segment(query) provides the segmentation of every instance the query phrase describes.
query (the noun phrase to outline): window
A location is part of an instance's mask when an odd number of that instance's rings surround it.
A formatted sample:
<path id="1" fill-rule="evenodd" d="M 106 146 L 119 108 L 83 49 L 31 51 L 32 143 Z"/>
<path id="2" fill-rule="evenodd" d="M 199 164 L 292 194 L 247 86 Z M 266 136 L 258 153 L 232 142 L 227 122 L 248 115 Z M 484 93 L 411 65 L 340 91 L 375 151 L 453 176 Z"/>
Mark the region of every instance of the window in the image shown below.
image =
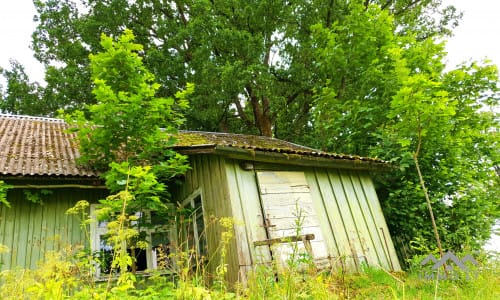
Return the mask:
<path id="1" fill-rule="evenodd" d="M 142 241 L 146 243 L 145 250 L 138 247 L 131 247 L 131 245 L 127 245 L 127 252 L 135 259 L 130 271 L 142 273 L 148 270 L 169 267 L 170 263 L 168 256 L 170 252 L 172 232 L 171 226 L 168 226 L 168 219 L 159 215 L 153 211 L 146 210 L 135 214 L 138 218 L 138 221 L 133 221 L 132 225 L 138 230 L 139 234 L 136 241 Z M 96 203 L 91 206 L 91 215 L 96 221 L 91 223 L 92 249 L 93 254 L 97 257 L 98 263 L 96 272 L 98 277 L 109 273 L 113 255 L 113 247 L 109 240 L 108 225 L 109 221 L 97 221 L 95 212 L 97 208 Z"/>
<path id="2" fill-rule="evenodd" d="M 180 225 L 182 229 L 181 234 L 181 240 L 184 241 L 184 250 L 195 250 L 199 257 L 207 257 L 207 243 L 206 236 L 204 215 L 201 194 L 199 190 L 198 190 L 189 197 L 182 203 L 185 213 L 180 216 Z"/>

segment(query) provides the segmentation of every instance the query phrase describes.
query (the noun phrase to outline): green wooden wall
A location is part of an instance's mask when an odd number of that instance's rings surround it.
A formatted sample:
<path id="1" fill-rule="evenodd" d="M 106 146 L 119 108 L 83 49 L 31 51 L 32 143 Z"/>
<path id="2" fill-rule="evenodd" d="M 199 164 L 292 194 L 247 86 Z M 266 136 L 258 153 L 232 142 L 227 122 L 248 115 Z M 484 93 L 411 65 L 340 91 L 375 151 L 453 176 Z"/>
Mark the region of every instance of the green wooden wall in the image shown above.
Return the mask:
<path id="1" fill-rule="evenodd" d="M 229 193 L 229 189 L 226 177 L 225 160 L 223 157 L 214 155 L 195 155 L 190 157 L 190 163 L 191 169 L 185 175 L 184 184 L 180 186 L 177 190 L 173 192 L 174 200 L 180 203 L 194 193 L 201 193 L 208 249 L 210 254 L 210 258 L 208 262 L 207 269 L 210 274 L 215 274 L 216 268 L 220 263 L 220 245 L 222 229 L 218 220 L 222 217 L 233 217 Z M 239 271 L 238 265 L 239 260 L 244 258 L 239 257 L 240 252 L 236 248 L 237 238 L 232 240 L 227 253 L 226 262 L 228 266 L 227 281 L 234 282 L 238 281 Z M 182 245 L 183 241 L 179 240 L 177 243 L 177 249 L 182 249 Z"/>
<path id="2" fill-rule="evenodd" d="M 241 161 L 215 155 L 194 155 L 190 157 L 191 169 L 185 176 L 185 183 L 174 193 L 176 201 L 180 202 L 196 192 L 201 192 L 206 225 L 208 246 L 211 254 L 219 248 L 221 230 L 214 220 L 221 217 L 231 217 L 235 221 L 234 230 L 235 237 L 228 252 L 228 279 L 232 282 L 245 281 L 246 274 L 259 264 L 269 264 L 272 259 L 269 246 L 257 245 L 253 242 L 269 239 L 263 221 L 263 212 L 257 174 L 258 170 L 288 171 L 304 173 L 322 232 L 323 242 L 328 252 L 328 258 L 331 266 L 345 267 L 350 270 L 359 269 L 362 263 L 390 270 L 400 270 L 398 259 L 370 176 L 365 171 L 356 171 L 316 168 L 271 164 L 255 164 L 255 169 L 245 170 L 240 166 Z M 209 267 L 212 272 L 219 261 L 219 257 L 215 254 Z M 324 258 L 320 263 L 324 266 Z"/>
<path id="3" fill-rule="evenodd" d="M 319 218 L 323 224 L 325 237 L 329 237 L 328 242 L 333 264 L 344 265 L 349 268 L 359 269 L 362 263 L 366 263 L 371 266 L 383 268 L 387 270 L 400 270 L 400 265 L 371 178 L 366 172 L 328 169 L 314 169 L 306 172 L 312 195 L 319 210 L 325 213 Z"/>
<path id="4" fill-rule="evenodd" d="M 76 249 L 85 245 L 86 239 L 80 227 L 80 222 L 75 216 L 66 214 L 66 210 L 71 207 L 79 200 L 95 201 L 105 197 L 103 190 L 59 189 L 52 189 L 50 195 L 40 195 L 41 203 L 34 203 L 29 201 L 22 189 L 13 189 L 8 192 L 7 198 L 11 205 L 10 209 L 0 204 L 0 243 L 8 247 L 11 251 L 0 255 L 0 266 L 2 270 L 16 268 L 36 268 L 37 264 L 43 259 L 46 253 L 53 250 L 58 251 L 63 249 Z M 37 189 L 30 192 L 37 193 Z M 66 248 L 71 244 L 71 248 Z"/>
<path id="5" fill-rule="evenodd" d="M 252 265 L 269 263 L 271 259 L 268 246 L 255 246 L 254 242 L 264 240 L 268 237 L 263 223 L 262 208 L 260 201 L 263 196 L 259 190 L 256 175 L 257 170 L 290 171 L 304 173 L 309 186 L 313 204 L 320 224 L 324 241 L 328 250 L 330 265 L 342 267 L 352 270 L 359 269 L 362 263 L 390 270 L 400 270 L 400 265 L 371 179 L 368 174 L 360 171 L 354 171 L 314 168 L 299 168 L 291 166 L 258 164 L 255 170 L 243 170 L 239 165 L 238 161 L 226 160 L 226 176 L 228 181 L 233 216 L 239 224 L 246 224 L 235 228 L 239 239 L 237 246 L 243 258 L 239 260 L 241 269 L 250 270 Z M 317 262 L 323 266 L 323 262 Z"/>

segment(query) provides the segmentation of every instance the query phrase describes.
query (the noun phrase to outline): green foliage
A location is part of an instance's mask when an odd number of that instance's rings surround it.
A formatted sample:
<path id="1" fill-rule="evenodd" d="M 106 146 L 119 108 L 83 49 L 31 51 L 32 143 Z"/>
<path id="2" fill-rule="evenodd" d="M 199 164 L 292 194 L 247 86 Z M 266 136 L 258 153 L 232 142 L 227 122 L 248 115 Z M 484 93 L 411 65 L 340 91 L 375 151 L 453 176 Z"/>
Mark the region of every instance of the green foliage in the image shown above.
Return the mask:
<path id="1" fill-rule="evenodd" d="M 445 55 L 443 42 L 457 24 L 460 15 L 453 6 L 443 7 L 441 0 L 268 1 L 206 1 L 112 0 L 82 1 L 36 0 L 38 25 L 32 37 L 35 56 L 47 66 L 45 88 L 29 82 L 20 65 L 13 65 L 11 71 L 3 71 L 8 83 L 0 108 L 6 112 L 52 115 L 57 108 L 80 110 L 82 123 L 91 114 L 100 115 L 81 134 L 88 161 L 103 169 L 114 160 L 152 166 L 164 178 L 170 178 L 183 164 L 183 159 L 156 147 L 160 133 L 151 123 L 163 127 L 164 118 L 179 120 L 175 94 L 190 81 L 197 87 L 190 95 L 182 94 L 179 101 L 189 98 L 191 106 L 186 112 L 186 122 L 172 122 L 193 130 L 224 131 L 269 135 L 329 151 L 379 157 L 398 165 L 400 169 L 379 177 L 379 193 L 392 235 L 401 238 L 405 244 L 420 237 L 431 242 L 428 213 L 422 201 L 423 192 L 417 176 L 413 157 L 420 131 L 421 143 L 418 159 L 436 216 L 445 247 L 456 250 L 466 247 L 478 248 L 489 235 L 489 227 L 499 214 L 498 199 L 500 185 L 493 169 L 499 165 L 497 112 L 493 108 L 499 105 L 497 69 L 487 63 L 464 64 L 451 71 L 445 71 L 443 61 Z M 129 33 L 115 41 L 98 35 L 120 36 L 126 27 L 134 31 L 139 47 Z M 141 110 L 139 98 L 148 103 L 146 111 Z M 115 103 L 127 101 L 127 111 Z M 174 115 L 158 116 L 165 109 Z M 106 53 L 88 57 L 104 48 Z M 84 140 L 92 133 L 96 141 Z M 153 95 L 163 100 L 155 103 Z"/>
<path id="2" fill-rule="evenodd" d="M 11 60 L 10 70 L 0 68 L 0 73 L 5 79 L 7 84 L 7 88 L 3 94 L 0 85 L 0 111 L 18 114 L 33 115 L 38 115 L 42 111 L 50 110 L 54 111 L 59 108 L 50 104 L 52 103 L 43 102 L 39 99 L 43 89 L 38 83 L 30 82 L 28 75 L 25 72 L 24 66 L 15 60 Z"/>
<path id="3" fill-rule="evenodd" d="M 499 215 L 498 198 L 498 176 L 494 173 L 499 161 L 497 148 L 498 144 L 498 118 L 492 109 L 499 106 L 498 76 L 496 67 L 487 63 L 462 65 L 449 72 L 444 71 L 444 45 L 431 36 L 422 39 L 422 31 L 406 28 L 403 35 L 396 30 L 399 20 L 375 4 L 365 9 L 354 1 L 345 19 L 328 28 L 317 26 L 312 29 L 317 38 L 316 55 L 328 76 L 323 79 L 323 86 L 318 90 L 315 107 L 316 146 L 327 150 L 379 157 L 395 164 L 400 168 L 378 176 L 378 191 L 392 236 L 402 242 L 395 247 L 400 250 L 415 238 L 424 238 L 432 249 L 435 245 L 429 213 L 424 200 L 424 190 L 419 182 L 415 161 L 416 155 L 437 221 L 444 248 L 459 251 L 466 248 L 478 249 L 490 235 L 491 225 Z M 352 46 L 345 39 L 356 41 Z M 406 253 L 412 255 L 420 252 Z"/>
<path id="4" fill-rule="evenodd" d="M 242 132 L 270 135 L 299 142 L 311 142 L 311 121 L 314 91 L 323 85 L 322 79 L 329 76 L 323 72 L 314 53 L 317 42 L 311 35 L 311 26 L 319 24 L 325 28 L 338 28 L 340 33 L 348 31 L 347 26 L 358 26 L 358 22 L 349 16 L 361 15 L 365 9 L 371 13 L 376 6 L 393 17 L 399 32 L 404 35 L 408 32 L 418 32 L 418 39 L 450 33 L 459 16 L 453 7 L 440 7 L 441 0 L 352 1 L 304 0 L 287 2 L 263 0 L 251 2 L 245 1 L 169 1 L 149 0 L 130 1 L 36 0 L 38 27 L 33 34 L 33 47 L 36 58 L 47 66 L 46 77 L 47 86 L 38 92 L 39 102 L 52 105 L 40 107 L 39 114 L 45 115 L 54 113 L 53 105 L 69 110 L 82 109 L 88 104 L 97 103 L 91 94 L 89 53 L 94 53 L 100 49 L 99 33 L 118 36 L 125 27 L 133 30 L 144 47 L 142 55 L 145 64 L 160 83 L 159 96 L 171 97 L 188 82 L 193 82 L 197 88 L 191 97 L 192 108 L 187 115 L 187 128 L 198 130 Z M 350 39 L 349 35 L 343 36 L 340 48 L 349 51 L 338 58 L 346 58 L 337 68 L 345 70 L 362 56 L 350 55 L 351 47 L 358 50 L 365 46 L 372 50 L 377 44 L 378 35 L 369 35 L 377 29 L 365 24 L 366 33 Z M 361 76 L 359 65 L 354 63 L 351 70 L 355 76 Z"/>
<path id="5" fill-rule="evenodd" d="M 104 298 L 125 296 L 134 288 L 137 281 L 135 274 L 135 257 L 128 252 L 147 248 L 147 242 L 137 227 L 150 226 L 152 221 L 147 218 L 145 212 L 153 211 L 165 217 L 169 195 L 165 189 L 164 181 L 184 172 L 188 169 L 185 157 L 170 149 L 175 142 L 173 135 L 183 120 L 181 110 L 187 108 L 186 95 L 193 91 L 192 85 L 188 85 L 186 91 L 178 92 L 175 99 L 155 96 L 160 85 L 154 82 L 154 77 L 144 66 L 138 53 L 142 50 L 142 46 L 133 42 L 135 38 L 131 30 L 126 30 L 116 41 L 102 34 L 101 42 L 104 52 L 90 56 L 94 86 L 93 91 L 98 103 L 87 107 L 89 120 L 83 111 L 77 111 L 67 118 L 75 125 L 73 130 L 77 131 L 82 153 L 81 162 L 102 170 L 109 168 L 104 174 L 107 187 L 112 194 L 100 202 L 100 207 L 96 212 L 97 220 L 107 220 L 107 231 L 106 240 L 112 248 L 111 263 L 104 268 L 108 271 Z M 88 277 L 92 278 L 93 262 L 99 262 L 103 268 L 106 258 L 104 253 L 80 255 L 88 260 L 81 265 L 89 272 Z M 89 220 L 82 211 L 84 204 L 79 202 L 78 206 L 67 213 L 81 215 L 85 229 Z"/>
<path id="6" fill-rule="evenodd" d="M 153 209 L 163 207 L 160 204 L 160 195 L 165 192 L 165 184 L 158 182 L 158 181 L 150 166 L 138 166 L 132 167 L 127 161 L 120 164 L 116 163 L 110 163 L 111 170 L 105 174 L 106 185 L 112 193 L 117 193 L 126 189 L 133 196 L 134 200 L 150 205 L 147 208 Z M 134 206 L 132 210 L 139 208 Z M 118 208 L 122 207 L 121 203 Z M 129 205 L 133 205 L 130 202 Z"/>
<path id="7" fill-rule="evenodd" d="M 5 183 L 4 181 L 0 180 L 0 204 L 2 204 L 8 207 L 10 207 L 10 204 L 7 199 L 7 193 L 11 186 L 6 184 Z"/>
<path id="8" fill-rule="evenodd" d="M 437 69 L 429 68 L 428 72 L 412 74 L 412 70 L 407 66 L 405 71 L 408 75 L 392 100 L 387 119 L 380 131 L 378 145 L 373 145 L 370 153 L 399 164 L 400 170 L 394 174 L 386 175 L 383 180 L 384 190 L 388 192 L 383 202 L 384 208 L 393 235 L 405 237 L 406 243 L 418 237 L 424 238 L 433 245 L 430 230 L 429 216 L 424 207 L 422 188 L 417 185 L 419 180 L 415 171 L 414 155 L 418 153 L 418 159 L 437 219 L 438 229 L 443 240 L 444 248 L 460 251 L 467 249 L 478 249 L 490 235 L 491 226 L 499 215 L 498 198 L 498 178 L 494 170 L 499 161 L 497 151 L 492 151 L 498 143 L 498 136 L 494 128 L 498 127 L 498 119 L 490 112 L 484 111 L 485 107 L 498 105 L 497 88 L 497 72 L 495 67 L 472 64 L 447 73 L 442 73 L 438 62 Z M 430 55 L 428 47 L 421 52 Z M 462 89 L 467 81 L 469 88 Z"/>
<path id="9" fill-rule="evenodd" d="M 75 113 L 82 155 L 81 159 L 83 163 L 90 164 L 95 168 L 104 169 L 112 162 L 120 162 L 127 161 L 137 164 L 155 164 L 157 168 L 163 167 L 169 176 L 176 176 L 186 159 L 168 148 L 176 141 L 171 136 L 184 121 L 180 111 L 189 107 L 185 96 L 192 91 L 193 87 L 189 84 L 186 91 L 176 93 L 177 100 L 173 98 L 155 97 L 160 84 L 154 83 L 154 76 L 144 66 L 138 52 L 142 50 L 142 46 L 133 42 L 135 37 L 130 30 L 126 30 L 116 41 L 102 34 L 101 42 L 104 52 L 90 56 L 94 86 L 93 91 L 98 103 L 88 107 L 90 120 L 86 120 L 84 113 L 79 111 Z M 167 161 L 164 165 L 158 161 Z"/>
<path id="10" fill-rule="evenodd" d="M 498 266 L 493 263 L 488 264 L 488 268 L 482 268 L 474 280 L 462 281 L 431 281 L 420 278 L 418 273 L 412 274 L 390 274 L 378 269 L 366 268 L 363 273 L 349 275 L 342 279 L 335 274 L 323 273 L 296 276 L 294 283 L 294 292 L 291 297 L 286 298 L 283 289 L 285 282 L 276 279 L 276 274 L 272 269 L 264 267 L 258 268 L 250 280 L 248 288 L 241 290 L 237 293 L 225 293 L 189 282 L 175 282 L 167 277 L 157 275 L 139 280 L 135 289 L 124 291 L 114 290 L 105 296 L 103 284 L 92 286 L 83 284 L 73 272 L 75 265 L 65 256 L 51 255 L 51 259 L 36 271 L 22 270 L 3 271 L 0 275 L 0 296 L 4 299 L 120 299 L 264 299 L 406 299 L 440 299 L 473 299 L 496 300 L 500 295 L 497 287 L 499 283 Z"/>
<path id="11" fill-rule="evenodd" d="M 106 184 L 113 194 L 100 201 L 100 207 L 96 212 L 97 220 L 107 220 L 107 241 L 112 246 L 113 252 L 109 268 L 108 281 L 106 291 L 117 291 L 124 292 L 135 287 L 136 278 L 133 272 L 127 271 L 130 269 L 134 270 L 135 258 L 128 253 L 126 249 L 145 249 L 148 242 L 141 237 L 137 227 L 147 227 L 151 221 L 146 218 L 143 212 L 152 211 L 164 214 L 167 209 L 165 202 L 159 197 L 165 190 L 164 184 L 158 182 L 150 167 L 131 167 L 126 161 L 120 164 L 110 163 L 111 170 L 106 173 Z M 116 272 L 120 273 L 115 287 L 111 288 L 112 278 Z"/>
<path id="12" fill-rule="evenodd" d="M 46 189 L 37 190 L 35 191 L 27 189 L 24 189 L 23 192 L 27 200 L 33 203 L 42 205 L 44 204 L 44 200 L 45 198 L 53 193 L 53 191 Z"/>
<path id="13" fill-rule="evenodd" d="M 328 27 L 317 25 L 313 27 L 313 33 L 317 42 L 315 49 L 316 64 L 320 66 L 321 74 L 325 74 L 316 93 L 314 112 L 315 133 L 319 138 L 314 141 L 316 147 L 342 153 L 353 153 L 366 155 L 364 145 L 369 144 L 373 137 L 369 134 L 374 132 L 383 121 L 389 105 L 391 92 L 398 78 L 391 61 L 392 53 L 397 46 L 397 37 L 395 33 L 394 17 L 376 5 L 371 5 L 366 8 L 359 2 L 353 1 L 343 19 Z"/>

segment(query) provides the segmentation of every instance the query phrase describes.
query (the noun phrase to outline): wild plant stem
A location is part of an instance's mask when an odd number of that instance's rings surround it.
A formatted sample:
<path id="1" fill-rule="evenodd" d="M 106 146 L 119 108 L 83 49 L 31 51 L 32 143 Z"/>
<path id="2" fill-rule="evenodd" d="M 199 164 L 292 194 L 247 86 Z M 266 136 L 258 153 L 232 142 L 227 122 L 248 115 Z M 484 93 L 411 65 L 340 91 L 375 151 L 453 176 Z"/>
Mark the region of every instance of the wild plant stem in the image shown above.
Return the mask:
<path id="1" fill-rule="evenodd" d="M 125 197 L 124 195 L 123 200 L 122 209 L 119 218 L 119 225 L 118 234 L 120 235 L 123 231 L 126 213 L 127 202 L 129 185 L 130 179 L 130 166 L 127 173 L 127 178 L 125 188 Z M 104 297 L 104 299 L 107 299 L 107 295 L 109 292 L 111 287 L 111 283 L 112 275 L 114 267 L 113 266 L 115 261 L 117 257 L 117 255 L 121 255 L 122 254 L 117 254 L 119 251 L 115 251 L 114 250 L 113 257 L 113 261 L 110 267 L 110 271 L 108 277 L 106 289 Z M 122 247 L 120 247 L 120 252 L 123 251 Z M 122 243 L 121 239 L 119 242 Z M 116 248 L 118 248 L 116 244 Z M 120 270 L 123 271 L 125 270 Z"/>
<path id="2" fill-rule="evenodd" d="M 418 142 L 416 150 L 413 157 L 421 186 L 424 193 L 431 220 L 435 237 L 437 242 L 438 249 L 441 257 L 445 256 L 444 255 L 443 250 L 441 244 L 440 237 L 438 232 L 436 223 L 429 195 L 420 169 L 418 157 L 421 148 L 422 140 L 422 128 L 419 126 L 417 130 L 418 132 Z"/>

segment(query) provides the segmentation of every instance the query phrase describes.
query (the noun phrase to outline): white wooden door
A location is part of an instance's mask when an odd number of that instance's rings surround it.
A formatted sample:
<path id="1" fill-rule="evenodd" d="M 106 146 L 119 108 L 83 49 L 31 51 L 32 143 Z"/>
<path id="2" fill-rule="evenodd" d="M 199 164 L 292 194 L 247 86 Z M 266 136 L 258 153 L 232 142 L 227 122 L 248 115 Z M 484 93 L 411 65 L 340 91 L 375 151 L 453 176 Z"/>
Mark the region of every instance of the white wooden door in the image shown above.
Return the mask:
<path id="1" fill-rule="evenodd" d="M 328 252 L 319 223 L 318 216 L 315 210 L 309 187 L 303 172 L 289 171 L 257 171 L 257 176 L 262 207 L 263 226 L 267 229 L 268 240 L 260 241 L 255 245 L 270 245 L 271 253 L 273 260 L 278 261 L 285 265 L 291 257 L 313 258 L 317 265 L 328 263 Z"/>

